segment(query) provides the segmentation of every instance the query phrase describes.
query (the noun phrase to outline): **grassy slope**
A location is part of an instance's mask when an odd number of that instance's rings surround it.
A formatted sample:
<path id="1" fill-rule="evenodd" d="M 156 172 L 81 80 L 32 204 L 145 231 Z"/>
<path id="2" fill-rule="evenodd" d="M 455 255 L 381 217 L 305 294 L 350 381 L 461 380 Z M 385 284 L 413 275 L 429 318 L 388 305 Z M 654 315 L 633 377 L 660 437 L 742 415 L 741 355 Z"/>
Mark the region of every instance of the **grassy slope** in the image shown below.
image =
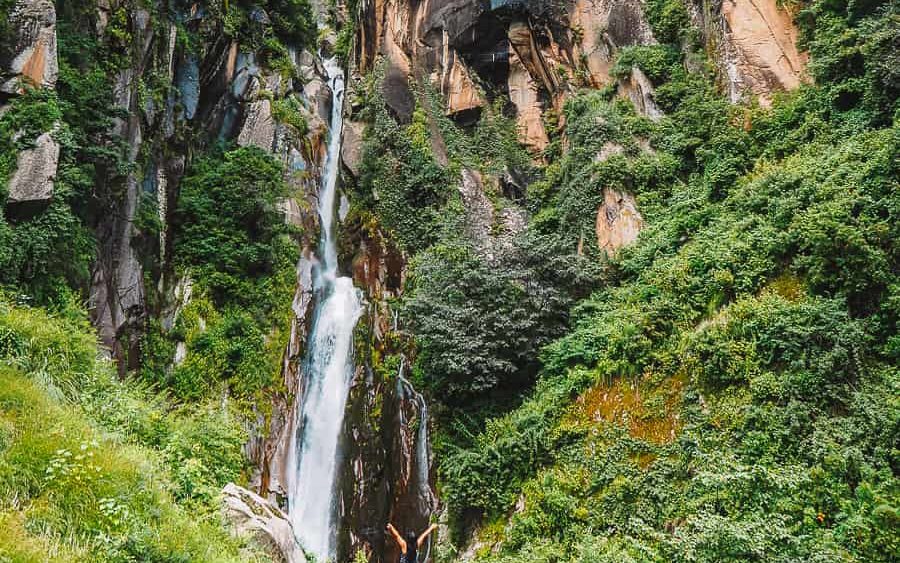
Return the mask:
<path id="1" fill-rule="evenodd" d="M 219 517 L 215 492 L 221 480 L 239 477 L 227 471 L 235 462 L 227 457 L 232 449 L 240 462 L 239 443 L 217 442 L 216 426 L 230 426 L 219 412 L 196 417 L 167 411 L 160 402 L 144 392 L 117 381 L 109 363 L 99 358 L 93 333 L 76 315 L 52 317 L 39 310 L 16 307 L 0 303 L 0 522 L 0 561 L 58 561 L 239 561 L 239 544 L 228 536 Z"/>
<path id="2" fill-rule="evenodd" d="M 772 110 L 731 106 L 717 94 L 708 77 L 684 72 L 679 47 L 664 45 L 623 51 L 619 66 L 639 65 L 653 76 L 667 117 L 656 125 L 636 117 L 628 107 L 597 92 L 582 93 L 566 106 L 567 152 L 544 170 L 544 178 L 530 187 L 530 199 L 540 207 L 528 230 L 574 243 L 582 229 L 590 232 L 603 187 L 634 192 L 647 223 L 639 241 L 605 266 L 603 287 L 574 307 L 570 333 L 544 349 L 542 374 L 534 392 L 517 410 L 492 420 L 474 440 L 449 449 L 441 462 L 441 490 L 462 539 L 473 514 L 482 514 L 480 559 L 493 562 L 712 561 L 893 561 L 900 555 L 900 481 L 897 477 L 900 420 L 897 324 L 900 218 L 900 132 L 895 124 L 897 91 L 881 70 L 897 37 L 897 14 L 868 5 L 858 9 L 811 1 L 800 19 L 817 84 L 777 100 Z M 599 163 L 592 159 L 607 140 L 624 145 L 626 153 Z M 680 2 L 651 2 L 657 17 Z M 636 140 L 648 140 L 654 151 L 641 151 Z"/>

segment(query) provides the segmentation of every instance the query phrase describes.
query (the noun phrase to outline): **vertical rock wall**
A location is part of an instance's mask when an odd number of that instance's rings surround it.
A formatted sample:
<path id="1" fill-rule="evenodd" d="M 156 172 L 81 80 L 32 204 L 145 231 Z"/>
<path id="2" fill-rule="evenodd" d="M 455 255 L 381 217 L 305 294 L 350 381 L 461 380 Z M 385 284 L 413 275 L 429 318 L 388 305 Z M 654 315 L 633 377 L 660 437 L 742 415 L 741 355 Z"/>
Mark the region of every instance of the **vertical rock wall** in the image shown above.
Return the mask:
<path id="1" fill-rule="evenodd" d="M 17 0 L 7 18 L 12 35 L 0 43 L 0 114 L 4 111 L 4 100 L 10 99 L 21 94 L 26 87 L 55 89 L 58 73 L 58 68 L 55 5 L 49 0 Z M 27 213 L 30 207 L 39 207 L 47 203 L 53 196 L 54 180 L 56 176 L 60 147 L 53 135 L 54 131 L 46 131 L 33 140 L 33 147 L 21 151 L 17 156 L 16 167 L 6 187 L 7 205 L 11 212 L 19 210 Z"/>
<path id="2" fill-rule="evenodd" d="M 763 105 L 769 105 L 775 93 L 794 89 L 809 79 L 806 69 L 808 56 L 797 47 L 798 31 L 793 22 L 793 14 L 776 0 L 697 0 L 689 5 L 692 21 L 700 29 L 719 68 L 720 79 L 731 101 L 736 103 L 756 98 Z"/>

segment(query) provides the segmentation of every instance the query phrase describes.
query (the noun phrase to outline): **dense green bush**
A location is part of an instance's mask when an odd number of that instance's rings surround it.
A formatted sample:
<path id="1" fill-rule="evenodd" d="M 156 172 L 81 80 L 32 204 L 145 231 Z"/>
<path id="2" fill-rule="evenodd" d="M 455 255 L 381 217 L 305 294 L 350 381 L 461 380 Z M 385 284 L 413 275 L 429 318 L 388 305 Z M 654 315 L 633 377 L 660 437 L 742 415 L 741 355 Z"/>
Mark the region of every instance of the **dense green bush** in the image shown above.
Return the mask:
<path id="1" fill-rule="evenodd" d="M 656 39 L 662 43 L 676 44 L 691 31 L 690 18 L 687 10 L 685 0 L 649 0 L 646 5 L 645 12 Z"/>
<path id="2" fill-rule="evenodd" d="M 288 195 L 282 165 L 264 151 L 252 146 L 208 155 L 195 163 L 184 179 L 175 216 L 175 258 L 196 285 L 190 305 L 180 315 L 171 334 L 152 329 L 145 338 L 145 348 L 164 346 L 171 350 L 173 340 L 185 343 L 186 357 L 178 366 L 170 367 L 171 355 L 144 366 L 143 379 L 169 390 L 180 400 L 195 401 L 214 397 L 224 392 L 235 394 L 240 399 L 255 397 L 277 382 L 286 331 L 285 325 L 294 289 L 298 246 L 293 239 L 294 228 L 285 223 L 279 204 Z"/>
<path id="3" fill-rule="evenodd" d="M 370 201 L 382 224 L 407 252 L 413 253 L 423 249 L 439 240 L 444 222 L 444 205 L 452 195 L 451 190 L 456 182 L 450 172 L 436 161 L 428 141 L 427 117 L 422 109 L 416 111 L 412 123 L 407 126 L 398 125 L 382 103 L 377 102 L 374 123 L 367 129 L 360 175 L 360 191 L 366 202 Z"/>
<path id="4" fill-rule="evenodd" d="M 871 72 L 889 60 L 896 24 L 890 8 L 811 2 L 800 14 L 817 84 L 777 99 L 772 109 L 732 106 L 717 92 L 709 76 L 688 71 L 666 47 L 622 51 L 620 73 L 637 64 L 659 82 L 654 98 L 667 114 L 659 123 L 647 123 L 599 93 L 582 93 L 566 106 L 568 150 L 528 191 L 535 213 L 528 231 L 571 248 L 591 225 L 603 186 L 614 186 L 635 194 L 646 224 L 637 244 L 618 252 L 599 273 L 608 285 L 573 307 L 571 331 L 542 350 L 542 374 L 531 397 L 457 448 L 445 446 L 441 460 L 441 489 L 460 532 L 481 513 L 482 560 L 496 562 L 695 561 L 891 561 L 900 550 L 894 530 L 900 504 L 895 445 L 900 435 L 900 408 L 892 397 L 900 379 L 896 364 L 898 246 L 898 131 L 890 125 L 897 97 L 890 71 Z M 669 8 L 673 23 L 681 18 L 676 3 L 649 3 L 651 24 L 664 43 L 690 38 L 683 24 L 661 31 L 660 15 Z M 595 157 L 608 142 L 622 149 L 599 163 Z"/>
<path id="5" fill-rule="evenodd" d="M 314 51 L 316 26 L 315 17 L 312 6 L 309 0 L 267 0 L 268 10 L 275 34 L 286 43 L 296 48 L 307 48 Z"/>
<path id="6" fill-rule="evenodd" d="M 0 453 L 0 491 L 5 502 L 0 503 L 0 520 L 26 522 L 18 533 L 25 537 L 0 538 L 0 556 L 18 558 L 22 540 L 34 542 L 46 541 L 63 552 L 62 559 L 69 561 L 113 561 L 126 559 L 151 560 L 238 560 L 238 548 L 221 527 L 214 523 L 195 520 L 173 501 L 167 489 L 166 475 L 156 456 L 143 449 L 117 444 L 90 427 L 79 410 L 57 404 L 37 385 L 16 372 L 3 368 L 0 373 L 0 417 L 4 446 Z"/>
<path id="7" fill-rule="evenodd" d="M 420 354 L 417 365 L 423 371 L 432 390 L 446 404 L 466 404 L 471 398 L 499 388 L 519 388 L 533 376 L 537 352 L 558 330 L 560 311 L 554 307 L 555 303 L 540 292 L 533 292 L 516 270 L 497 271 L 466 247 L 451 247 L 438 245 L 420 254 L 414 261 L 410 283 L 411 298 L 404 302 L 402 313 L 416 337 Z"/>
<path id="8" fill-rule="evenodd" d="M 86 284 L 88 277 L 88 265 L 93 256 L 93 239 L 73 209 L 79 194 L 78 171 L 64 159 L 54 189 L 54 199 L 45 207 L 23 212 L 7 209 L 4 217 L 0 217 L 0 283 L 27 292 L 41 303 L 46 303 L 56 298 L 67 285 L 78 287 Z M 15 170 L 18 152 L 32 147 L 36 138 L 43 133 L 50 132 L 62 142 L 64 152 L 71 148 L 71 129 L 61 123 L 64 113 L 58 98 L 53 91 L 28 89 L 23 96 L 14 99 L 0 119 L 0 181 L 3 185 L 0 194 L 6 204 L 6 183 Z"/>
<path id="9" fill-rule="evenodd" d="M 271 156 L 256 147 L 244 147 L 199 159 L 184 178 L 175 214 L 175 255 L 182 265 L 195 271 L 217 305 L 229 303 L 258 308 L 269 298 L 260 283 L 273 274 L 284 260 L 294 262 L 297 249 L 282 237 L 291 232 L 278 208 L 279 201 L 288 195 L 281 165 Z M 293 250 L 294 256 L 285 256 Z"/>

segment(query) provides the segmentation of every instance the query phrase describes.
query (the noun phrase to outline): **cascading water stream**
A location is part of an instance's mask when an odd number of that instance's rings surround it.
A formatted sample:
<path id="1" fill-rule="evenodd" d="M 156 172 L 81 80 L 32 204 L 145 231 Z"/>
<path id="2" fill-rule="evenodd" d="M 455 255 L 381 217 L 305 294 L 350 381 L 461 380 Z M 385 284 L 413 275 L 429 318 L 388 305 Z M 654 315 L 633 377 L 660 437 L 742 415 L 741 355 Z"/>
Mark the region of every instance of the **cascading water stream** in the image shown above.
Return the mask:
<path id="1" fill-rule="evenodd" d="M 342 120 L 343 71 L 334 57 L 324 63 L 332 88 L 333 101 L 328 149 L 319 193 L 320 239 L 320 261 L 315 271 L 314 284 L 318 299 L 303 370 L 304 392 L 296 417 L 296 430 L 291 443 L 289 458 L 289 516 L 300 544 L 322 561 L 334 557 L 337 531 L 336 520 L 336 478 L 338 467 L 338 444 L 354 366 L 352 355 L 353 329 L 362 312 L 361 298 L 351 279 L 337 276 L 337 253 L 334 229 L 336 185 L 341 144 Z"/>
<path id="2" fill-rule="evenodd" d="M 419 504 L 419 510 L 421 514 L 430 514 L 434 507 L 435 499 L 430 485 L 429 460 L 428 413 L 427 403 L 424 398 L 403 375 L 406 364 L 405 358 L 402 358 L 398 374 L 398 393 L 401 398 L 413 400 L 418 406 L 419 419 L 415 444 L 415 464 L 416 470 L 415 479 L 416 493 Z M 402 426 L 408 422 L 404 419 L 402 407 L 400 413 Z"/>
<path id="3" fill-rule="evenodd" d="M 418 406 L 419 419 L 415 441 L 415 470 L 414 485 L 419 514 L 430 515 L 435 505 L 435 500 L 430 481 L 429 445 L 428 424 L 428 411 L 426 399 L 416 391 L 412 384 L 404 375 L 406 364 L 406 358 L 401 356 L 401 363 L 398 371 L 397 388 L 398 395 L 401 399 L 414 401 Z M 419 560 L 424 563 L 429 560 L 431 549 L 431 538 L 429 537 L 428 546 L 424 556 Z M 400 420 L 401 426 L 407 425 L 402 406 L 400 410 Z"/>

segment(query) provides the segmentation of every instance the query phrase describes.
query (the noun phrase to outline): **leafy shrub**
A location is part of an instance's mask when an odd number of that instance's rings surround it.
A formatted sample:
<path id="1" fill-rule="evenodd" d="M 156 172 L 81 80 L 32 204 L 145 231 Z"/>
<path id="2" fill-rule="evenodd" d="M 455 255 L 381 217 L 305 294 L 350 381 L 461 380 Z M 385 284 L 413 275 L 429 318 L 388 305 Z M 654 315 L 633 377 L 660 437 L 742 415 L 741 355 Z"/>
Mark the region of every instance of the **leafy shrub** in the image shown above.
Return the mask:
<path id="1" fill-rule="evenodd" d="M 663 45 L 649 45 L 647 46 L 637 46 L 625 47 L 619 52 L 612 74 L 620 79 L 628 77 L 633 67 L 638 67 L 646 74 L 649 79 L 655 83 L 666 82 L 680 67 L 680 52 L 671 46 Z"/>
<path id="2" fill-rule="evenodd" d="M 228 310 L 221 316 L 210 317 L 208 330 L 199 330 L 188 338 L 188 355 L 184 363 L 174 369 L 172 380 L 168 385 L 177 396 L 184 399 L 199 399 L 218 389 L 218 383 L 228 383 L 233 391 L 242 396 L 250 395 L 272 381 L 278 370 L 268 360 L 266 353 L 266 336 L 251 316 L 242 311 Z"/>
<path id="3" fill-rule="evenodd" d="M 443 218 L 442 208 L 450 196 L 450 190 L 456 183 L 449 171 L 438 164 L 427 141 L 426 117 L 423 110 L 417 110 L 412 124 L 406 127 L 398 125 L 388 113 L 383 104 L 379 104 L 373 125 L 367 128 L 360 174 L 360 189 L 363 197 L 372 202 L 381 222 L 405 250 L 412 253 L 424 249 L 438 240 Z"/>
<path id="4" fill-rule="evenodd" d="M 691 30 L 691 21 L 684 0 L 649 0 L 646 5 L 645 12 L 649 23 L 657 40 L 663 43 L 676 44 Z"/>
<path id="5" fill-rule="evenodd" d="M 13 528 L 7 537 L 0 531 L 0 554 L 27 552 L 30 545 L 41 546 L 60 537 L 63 559 L 90 561 L 127 558 L 185 558 L 189 560 L 236 559 L 236 548 L 218 523 L 218 492 L 226 482 L 242 480 L 245 461 L 240 447 L 247 438 L 236 417 L 220 404 L 175 410 L 163 396 L 132 381 L 119 380 L 111 363 L 100 356 L 94 333 L 83 310 L 69 310 L 50 316 L 45 311 L 0 303 L 0 375 L 6 395 L 0 398 L 0 498 L 27 500 L 27 503 L 0 504 L 0 520 L 8 520 Z"/>
<path id="6" fill-rule="evenodd" d="M 315 18 L 312 6 L 308 0 L 268 0 L 269 15 L 276 35 L 285 42 L 298 49 L 307 48 L 314 51 L 316 26 Z"/>
<path id="7" fill-rule="evenodd" d="M 286 245 L 280 236 L 290 232 L 278 208 L 279 199 L 288 196 L 281 165 L 272 157 L 256 147 L 244 147 L 198 160 L 183 180 L 175 216 L 175 254 L 183 266 L 192 267 L 208 289 L 215 304 L 231 303 L 257 307 L 263 296 L 255 284 L 275 272 L 291 245 Z"/>
<path id="8" fill-rule="evenodd" d="M 416 257 L 411 278 L 412 297 L 404 303 L 403 314 L 415 334 L 420 355 L 417 362 L 434 392 L 448 404 L 463 403 L 472 397 L 497 388 L 519 387 L 534 372 L 537 351 L 554 334 L 559 319 L 551 303 L 544 300 L 510 270 L 499 272 L 465 248 L 436 246 Z"/>
<path id="9" fill-rule="evenodd" d="M 172 469 L 173 480 L 176 486 L 175 497 L 179 500 L 190 500 L 195 512 L 211 512 L 210 507 L 215 506 L 220 491 L 227 483 L 239 481 L 247 463 L 242 447 L 248 437 L 236 419 L 228 411 L 207 407 L 200 410 L 192 409 L 177 417 L 171 434 L 166 441 L 163 451 L 168 463 Z"/>
<path id="10" fill-rule="evenodd" d="M 291 126 L 298 137 L 304 137 L 308 131 L 308 124 L 302 110 L 301 102 L 294 95 L 289 97 L 275 100 L 272 105 L 272 114 L 274 119 L 279 122 Z"/>
<path id="11" fill-rule="evenodd" d="M 535 211 L 530 234 L 571 245 L 591 227 L 601 188 L 612 185 L 635 194 L 646 224 L 638 242 L 607 262 L 599 276 L 609 284 L 573 307 L 571 331 L 542 350 L 542 371 L 534 392 L 515 410 L 487 422 L 485 429 L 440 456 L 442 492 L 459 532 L 478 515 L 488 518 L 479 538 L 492 548 L 478 553 L 481 561 L 889 561 L 899 548 L 890 531 L 899 499 L 893 451 L 900 427 L 896 401 L 889 398 L 898 378 L 895 360 L 897 250 L 893 228 L 897 213 L 897 130 L 885 127 L 897 100 L 885 81 L 872 81 L 867 69 L 879 66 L 893 37 L 879 3 L 840 8 L 825 2 L 810 4 L 800 15 L 813 55 L 817 84 L 776 100 L 772 109 L 732 106 L 718 94 L 706 75 L 688 72 L 661 48 L 622 53 L 621 68 L 659 63 L 655 98 L 668 115 L 650 125 L 596 94 L 580 94 L 565 108 L 569 151 L 550 166 L 528 193 Z M 650 440 L 633 430 L 658 410 L 678 416 L 662 440 Z M 614 417 L 590 402 L 610 403 L 621 385 L 630 385 L 636 405 L 619 405 Z M 606 142 L 623 149 L 599 164 L 593 160 Z M 631 143 L 648 138 L 654 154 L 642 155 Z M 679 41 L 691 35 L 680 28 Z"/>

